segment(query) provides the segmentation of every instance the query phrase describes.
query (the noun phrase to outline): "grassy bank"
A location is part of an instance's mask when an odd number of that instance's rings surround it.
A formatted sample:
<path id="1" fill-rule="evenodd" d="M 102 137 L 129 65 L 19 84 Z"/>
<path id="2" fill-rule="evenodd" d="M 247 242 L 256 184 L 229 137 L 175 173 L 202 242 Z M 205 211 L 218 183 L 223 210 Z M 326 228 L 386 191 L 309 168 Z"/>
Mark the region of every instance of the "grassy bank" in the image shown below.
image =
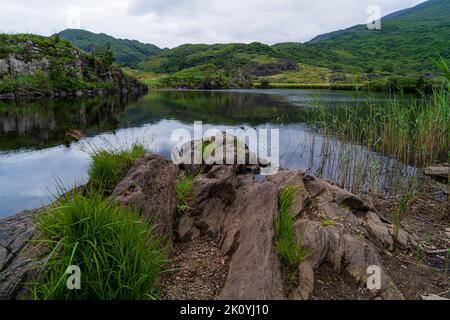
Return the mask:
<path id="1" fill-rule="evenodd" d="M 157 299 L 159 295 L 162 268 L 166 261 L 164 246 L 161 240 L 153 236 L 153 224 L 149 221 L 143 221 L 138 213 L 120 206 L 104 196 L 106 191 L 110 192 L 111 186 L 124 176 L 132 162 L 145 150 L 139 146 L 134 146 L 130 152 L 111 152 L 101 151 L 93 154 L 93 160 L 90 170 L 91 180 L 85 190 L 72 191 L 55 201 L 49 210 L 37 217 L 36 224 L 43 237 L 37 242 L 49 249 L 50 254 L 41 268 L 40 276 L 32 289 L 34 298 L 56 300 L 66 299 L 85 300 L 134 300 Z M 68 267 L 73 265 L 78 266 L 81 272 L 80 290 L 68 290 L 66 283 L 68 276 L 66 272 Z"/>

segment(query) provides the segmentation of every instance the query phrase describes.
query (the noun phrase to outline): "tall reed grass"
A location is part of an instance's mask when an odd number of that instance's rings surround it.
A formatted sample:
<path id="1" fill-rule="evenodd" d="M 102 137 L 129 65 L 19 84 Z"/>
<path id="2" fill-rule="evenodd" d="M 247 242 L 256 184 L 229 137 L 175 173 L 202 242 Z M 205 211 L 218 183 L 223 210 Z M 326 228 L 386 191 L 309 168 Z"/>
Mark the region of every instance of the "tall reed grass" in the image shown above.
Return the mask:
<path id="1" fill-rule="evenodd" d="M 340 139 L 360 144 L 378 152 L 394 157 L 398 160 L 416 166 L 424 166 L 434 163 L 447 161 L 450 139 L 450 119 L 449 94 L 445 90 L 434 93 L 432 97 L 426 97 L 420 100 L 412 99 L 406 99 L 394 95 L 389 98 L 386 103 L 380 103 L 370 98 L 364 105 L 353 106 L 331 107 L 319 106 L 315 108 L 303 109 L 301 115 L 304 121 L 313 124 L 318 127 L 327 135 L 332 135 Z"/>

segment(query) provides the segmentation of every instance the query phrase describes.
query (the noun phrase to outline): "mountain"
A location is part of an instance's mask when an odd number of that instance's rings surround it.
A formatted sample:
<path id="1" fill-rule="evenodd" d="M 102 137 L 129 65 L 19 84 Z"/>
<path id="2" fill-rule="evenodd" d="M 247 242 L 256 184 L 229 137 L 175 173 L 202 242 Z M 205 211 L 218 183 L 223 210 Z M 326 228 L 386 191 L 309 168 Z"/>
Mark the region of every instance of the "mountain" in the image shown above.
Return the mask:
<path id="1" fill-rule="evenodd" d="M 69 95 L 98 94 L 136 90 L 146 90 L 135 79 L 124 74 L 122 70 L 114 66 L 111 52 L 102 48 L 96 50 L 96 55 L 89 54 L 74 47 L 70 42 L 63 40 L 56 36 L 46 37 L 28 34 L 0 34 L 0 98 L 5 97 L 28 96 L 32 95 L 41 96 Z"/>
<path id="2" fill-rule="evenodd" d="M 450 58 L 450 0 L 430 0 L 411 8 L 395 12 L 381 19 L 381 30 L 369 30 L 366 25 L 359 25 L 346 29 L 318 36 L 305 44 L 316 51 L 327 50 L 328 55 L 331 51 L 340 62 L 350 62 L 360 70 L 383 70 L 396 73 L 409 72 L 428 72 L 434 70 L 433 63 L 439 53 L 446 58 Z"/>
<path id="3" fill-rule="evenodd" d="M 88 31 L 77 29 L 66 29 L 58 34 L 61 38 L 70 42 L 77 47 L 87 52 L 90 52 L 94 49 L 100 47 L 108 47 L 113 51 L 115 60 L 119 65 L 130 67 L 135 67 L 139 63 L 146 60 L 151 57 L 156 55 L 163 51 L 163 50 L 152 44 L 145 44 L 135 40 L 117 39 L 111 36 L 102 33 L 100 34 L 96 34 Z"/>
<path id="4" fill-rule="evenodd" d="M 196 67 L 207 64 L 212 64 L 218 68 L 227 71 L 239 69 L 260 69 L 257 74 L 268 65 L 274 71 L 286 71 L 279 67 L 285 61 L 292 61 L 312 66 L 328 68 L 334 72 L 340 72 L 356 74 L 361 73 L 386 73 L 404 75 L 419 75 L 436 71 L 433 61 L 441 54 L 446 59 L 450 58 L 450 0 L 430 0 L 414 7 L 396 12 L 387 16 L 382 19 L 382 28 L 378 30 L 369 30 L 365 24 L 318 36 L 309 42 L 305 43 L 282 43 L 271 46 L 259 43 L 243 44 L 217 44 L 213 45 L 199 44 L 186 44 L 170 50 L 166 50 L 137 65 L 138 69 L 159 73 L 175 73 L 184 69 Z"/>

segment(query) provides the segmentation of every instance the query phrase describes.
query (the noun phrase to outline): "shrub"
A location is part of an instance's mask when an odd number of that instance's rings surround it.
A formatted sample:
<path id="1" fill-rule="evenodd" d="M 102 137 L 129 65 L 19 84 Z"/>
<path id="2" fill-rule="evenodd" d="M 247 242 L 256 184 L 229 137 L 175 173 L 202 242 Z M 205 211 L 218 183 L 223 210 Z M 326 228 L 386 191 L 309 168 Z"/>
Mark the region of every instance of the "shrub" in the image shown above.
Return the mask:
<path id="1" fill-rule="evenodd" d="M 260 82 L 260 88 L 265 89 L 269 88 L 270 86 L 270 81 L 266 79 L 262 79 Z"/>

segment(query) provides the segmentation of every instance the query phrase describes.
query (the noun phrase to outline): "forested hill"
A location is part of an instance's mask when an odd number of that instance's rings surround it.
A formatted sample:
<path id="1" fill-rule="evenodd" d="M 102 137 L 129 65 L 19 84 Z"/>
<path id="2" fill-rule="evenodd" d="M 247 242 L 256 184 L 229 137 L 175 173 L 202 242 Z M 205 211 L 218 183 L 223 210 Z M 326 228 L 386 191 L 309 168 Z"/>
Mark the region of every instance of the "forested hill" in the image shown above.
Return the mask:
<path id="1" fill-rule="evenodd" d="M 367 73 L 382 72 L 404 75 L 413 73 L 420 74 L 436 71 L 433 62 L 439 54 L 446 58 L 450 58 L 450 0 L 430 0 L 412 8 L 399 11 L 383 18 L 380 30 L 369 30 L 366 25 L 359 25 L 343 30 L 319 36 L 307 43 L 282 43 L 271 46 L 258 43 L 246 44 L 221 44 L 211 45 L 195 44 L 186 44 L 170 50 L 166 50 L 150 58 L 146 61 L 138 64 L 138 68 L 147 71 L 162 73 L 171 73 L 206 64 L 212 64 L 217 68 L 229 70 L 244 66 L 251 68 L 255 65 L 276 64 L 285 58 L 300 63 L 351 73 L 363 72 Z"/>
<path id="2" fill-rule="evenodd" d="M 91 52 L 96 48 L 103 47 L 108 47 L 113 51 L 116 62 L 123 66 L 136 67 L 138 63 L 146 60 L 155 55 L 159 54 L 163 50 L 152 44 L 146 44 L 135 40 L 121 39 L 117 39 L 111 36 L 104 34 L 96 34 L 85 30 L 75 29 L 67 29 L 59 33 L 61 39 L 67 40 L 77 47 L 87 52 Z"/>
<path id="3" fill-rule="evenodd" d="M 382 69 L 398 73 L 410 71 L 426 72 L 433 69 L 433 60 L 439 52 L 445 58 L 450 58 L 450 0 L 430 0 L 411 8 L 392 13 L 381 20 L 381 30 L 369 30 L 366 25 L 358 25 L 348 29 L 318 36 L 305 45 L 323 52 L 332 52 L 339 61 L 343 62 L 348 61 L 362 70 Z"/>

